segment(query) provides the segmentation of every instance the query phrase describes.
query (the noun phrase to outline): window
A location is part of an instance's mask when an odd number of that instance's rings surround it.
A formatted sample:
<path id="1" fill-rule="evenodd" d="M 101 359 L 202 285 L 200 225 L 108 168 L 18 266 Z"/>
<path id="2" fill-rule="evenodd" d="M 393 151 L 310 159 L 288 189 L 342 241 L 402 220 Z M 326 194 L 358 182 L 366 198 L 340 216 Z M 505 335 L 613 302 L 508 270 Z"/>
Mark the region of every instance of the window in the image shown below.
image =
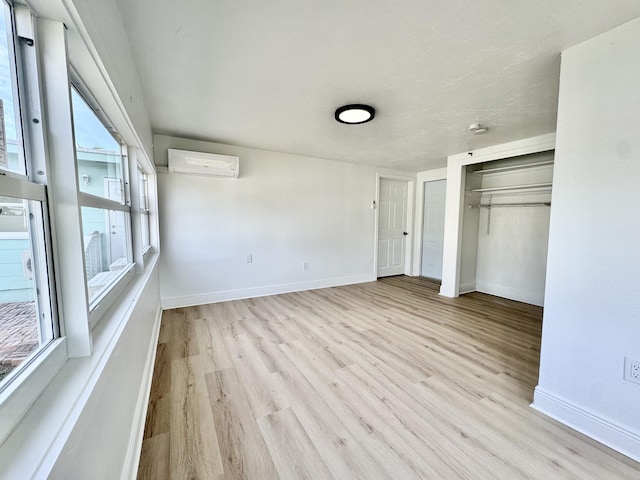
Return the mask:
<path id="1" fill-rule="evenodd" d="M 149 206 L 148 179 L 147 175 L 142 168 L 138 164 L 138 173 L 140 216 L 141 237 L 143 252 L 147 252 L 150 248 L 150 221 Z"/>
<path id="2" fill-rule="evenodd" d="M 76 159 L 78 167 L 78 187 L 81 192 L 115 201 L 119 203 L 124 203 L 123 193 L 124 189 L 123 163 L 122 146 L 114 137 L 75 88 L 72 88 L 72 96 L 75 140 L 76 144 Z"/>
<path id="3" fill-rule="evenodd" d="M 21 174 L 26 174 L 25 163 L 19 154 L 21 148 L 19 105 L 17 87 L 16 68 L 14 44 L 14 37 L 12 27 L 12 19 L 10 7 L 3 0 L 0 5 L 0 44 L 0 169 Z"/>
<path id="4" fill-rule="evenodd" d="M 35 188 L 36 198 L 0 197 L 0 263 L 2 267 L 0 275 L 0 386 L 14 376 L 21 366 L 54 338 L 54 329 L 48 292 L 48 281 L 44 234 L 43 211 L 44 189 Z M 10 179 L 0 177 L 0 189 L 5 192 L 15 189 L 21 182 L 15 182 L 12 188 Z"/>
<path id="5" fill-rule="evenodd" d="M 0 193 L 0 303 L 0 391 L 4 389 L 23 367 L 57 336 L 49 279 L 51 278 L 50 245 L 48 237 L 48 210 L 44 185 L 33 182 L 31 168 L 23 147 L 20 102 L 18 87 L 14 35 L 12 25 L 12 13 L 8 3 L 0 1 L 0 84 Z"/>
<path id="6" fill-rule="evenodd" d="M 118 141 L 75 88 L 72 88 L 72 100 L 76 146 L 76 162 L 78 170 L 78 187 L 80 191 L 81 216 L 85 263 L 85 269 L 90 308 L 94 306 L 130 268 L 132 264 L 131 230 L 130 209 L 128 199 L 126 158 L 123 154 L 124 146 Z"/>

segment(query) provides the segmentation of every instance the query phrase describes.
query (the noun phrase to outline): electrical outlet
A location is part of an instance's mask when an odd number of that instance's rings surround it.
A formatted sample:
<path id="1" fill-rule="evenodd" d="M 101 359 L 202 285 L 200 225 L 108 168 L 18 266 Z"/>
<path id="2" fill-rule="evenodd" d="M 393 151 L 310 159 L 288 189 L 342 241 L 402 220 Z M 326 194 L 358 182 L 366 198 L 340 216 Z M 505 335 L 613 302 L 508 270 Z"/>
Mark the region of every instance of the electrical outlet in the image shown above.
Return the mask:
<path id="1" fill-rule="evenodd" d="M 304 271 L 308 271 L 309 269 L 309 264 L 308 262 L 304 262 L 303 265 L 303 269 Z"/>
<path id="2" fill-rule="evenodd" d="M 246 263 L 252 263 L 253 259 L 252 258 L 252 254 L 247 254 L 246 257 Z"/>
<path id="3" fill-rule="evenodd" d="M 624 378 L 626 380 L 640 384 L 640 360 L 634 359 L 629 357 L 625 357 L 625 373 Z"/>

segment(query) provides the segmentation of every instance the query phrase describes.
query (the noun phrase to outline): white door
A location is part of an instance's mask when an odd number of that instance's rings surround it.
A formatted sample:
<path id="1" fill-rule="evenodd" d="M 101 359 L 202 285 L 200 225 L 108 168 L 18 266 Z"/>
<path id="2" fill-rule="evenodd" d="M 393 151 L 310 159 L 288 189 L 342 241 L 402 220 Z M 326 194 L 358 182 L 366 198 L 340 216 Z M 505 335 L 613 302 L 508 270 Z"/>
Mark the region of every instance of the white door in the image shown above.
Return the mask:
<path id="1" fill-rule="evenodd" d="M 378 230 L 378 245 L 377 276 L 381 277 L 405 274 L 405 266 L 407 207 L 408 182 L 404 181 L 385 179 L 380 179 Z"/>
<path id="2" fill-rule="evenodd" d="M 446 181 L 444 180 L 425 182 L 424 195 L 424 209 L 422 247 L 421 275 L 430 278 L 440 280 L 442 279 L 444 233 L 445 203 L 445 197 Z"/>
<path id="3" fill-rule="evenodd" d="M 126 220 L 124 212 L 109 210 L 106 215 L 107 227 L 107 254 L 109 266 L 113 264 L 119 260 L 124 259 L 126 264 L 127 251 L 126 232 Z M 122 201 L 122 184 L 120 179 L 114 178 L 104 178 L 105 190 L 107 194 L 107 198 L 120 202 Z"/>

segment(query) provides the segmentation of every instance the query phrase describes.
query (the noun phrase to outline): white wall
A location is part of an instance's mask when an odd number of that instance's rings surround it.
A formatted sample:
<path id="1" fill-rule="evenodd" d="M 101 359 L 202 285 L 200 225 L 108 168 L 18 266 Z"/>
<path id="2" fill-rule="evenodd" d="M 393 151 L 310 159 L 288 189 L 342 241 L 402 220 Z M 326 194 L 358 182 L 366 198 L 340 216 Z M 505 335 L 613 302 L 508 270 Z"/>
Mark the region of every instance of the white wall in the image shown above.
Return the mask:
<path id="1" fill-rule="evenodd" d="M 553 201 L 551 216 L 546 293 L 539 385 L 536 390 L 534 405 L 564 422 L 640 460 L 640 418 L 638 414 L 640 386 L 623 380 L 624 356 L 640 358 L 640 217 L 637 209 L 640 204 L 640 64 L 640 19 L 563 52 L 562 62 Z"/>
<path id="2" fill-rule="evenodd" d="M 503 208 L 492 208 L 491 215 L 490 233 L 487 233 L 488 209 L 480 209 L 476 284 L 477 291 L 512 299 L 539 306 L 543 306 L 547 252 L 547 245 L 550 211 L 549 207 L 541 206 L 537 207 Z M 520 196 L 508 201 L 539 202 L 539 198 Z"/>
<path id="3" fill-rule="evenodd" d="M 374 250 L 375 244 L 375 211 L 371 207 L 376 194 L 376 169 L 372 167 L 294 155 L 163 136 L 154 136 L 156 162 L 166 164 L 168 148 L 235 155 L 240 157 L 240 177 L 236 179 L 167 174 L 159 174 L 160 227 L 163 250 L 161 258 L 161 297 L 165 308 L 335 285 L 375 280 Z M 253 263 L 246 263 L 247 254 L 252 254 Z M 309 264 L 309 270 L 302 269 L 305 262 Z"/>

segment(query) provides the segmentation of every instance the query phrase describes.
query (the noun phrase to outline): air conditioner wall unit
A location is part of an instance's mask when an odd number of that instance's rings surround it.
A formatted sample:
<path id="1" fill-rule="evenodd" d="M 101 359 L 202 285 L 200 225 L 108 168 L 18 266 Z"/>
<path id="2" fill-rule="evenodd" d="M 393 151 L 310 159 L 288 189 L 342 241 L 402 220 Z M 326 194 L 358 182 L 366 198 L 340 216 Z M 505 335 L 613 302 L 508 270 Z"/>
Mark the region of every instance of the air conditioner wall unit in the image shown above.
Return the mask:
<path id="1" fill-rule="evenodd" d="M 196 152 L 173 149 L 168 149 L 168 169 L 170 173 L 174 173 L 196 175 L 222 177 L 233 177 L 237 178 L 239 174 L 239 158 L 234 156 Z"/>

